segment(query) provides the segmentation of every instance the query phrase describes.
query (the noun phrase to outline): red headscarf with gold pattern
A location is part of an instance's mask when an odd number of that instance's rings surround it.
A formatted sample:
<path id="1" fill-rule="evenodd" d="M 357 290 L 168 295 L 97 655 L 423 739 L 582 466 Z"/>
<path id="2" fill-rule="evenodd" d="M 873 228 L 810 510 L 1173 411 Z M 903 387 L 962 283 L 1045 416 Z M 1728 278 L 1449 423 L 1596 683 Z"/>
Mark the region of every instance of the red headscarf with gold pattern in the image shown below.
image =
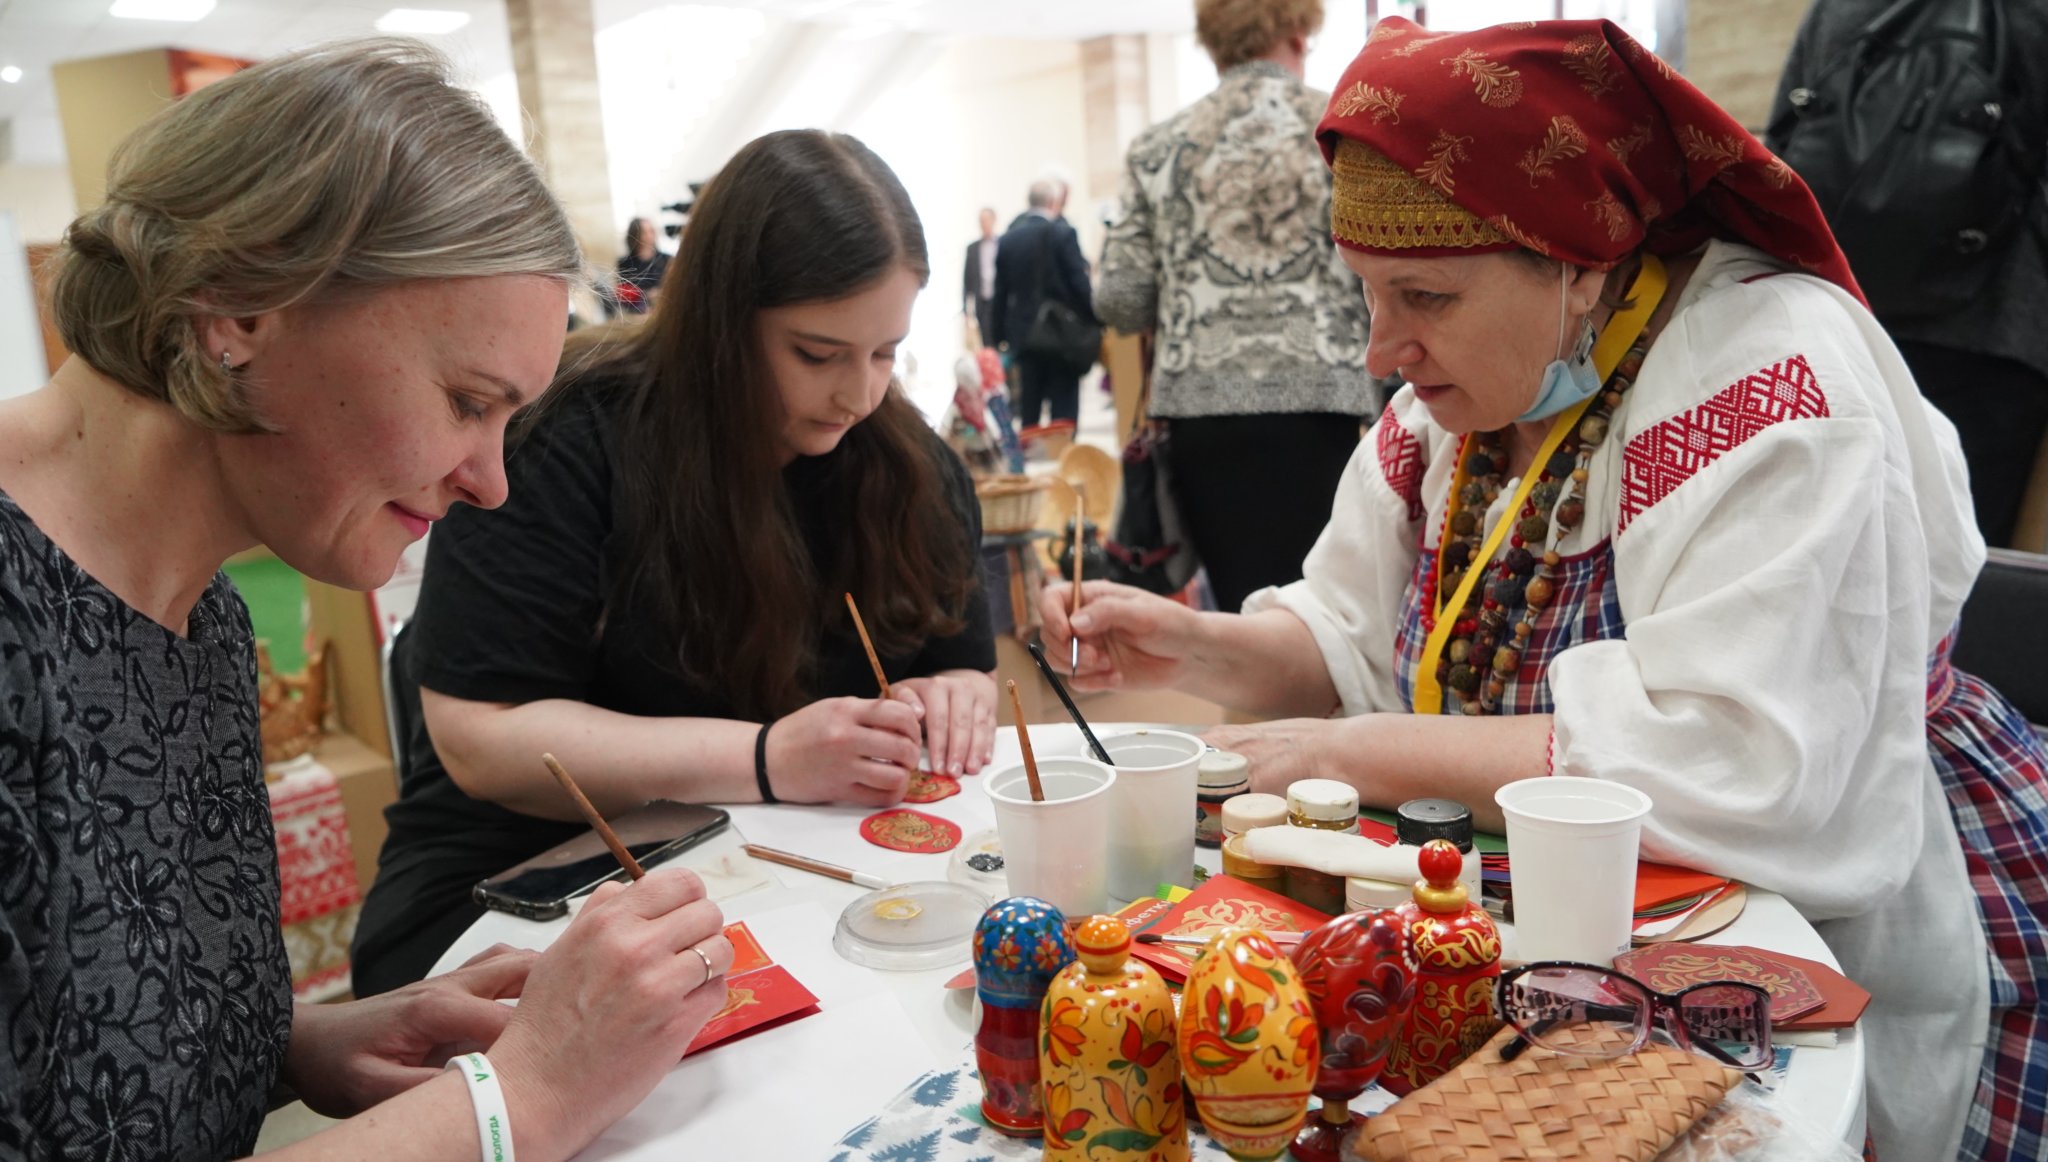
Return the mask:
<path id="1" fill-rule="evenodd" d="M 1715 236 L 1743 241 L 1861 295 L 1846 260 L 1806 185 L 1732 117 L 1609 20 L 1524 22 L 1459 33 L 1433 33 L 1397 16 L 1380 22 L 1335 91 L 1316 136 L 1335 174 L 1332 223 L 1335 240 L 1352 249 L 1414 257 L 1477 253 L 1521 246 L 1580 267 L 1610 269 L 1640 246 L 1658 254 L 1682 253 Z"/>

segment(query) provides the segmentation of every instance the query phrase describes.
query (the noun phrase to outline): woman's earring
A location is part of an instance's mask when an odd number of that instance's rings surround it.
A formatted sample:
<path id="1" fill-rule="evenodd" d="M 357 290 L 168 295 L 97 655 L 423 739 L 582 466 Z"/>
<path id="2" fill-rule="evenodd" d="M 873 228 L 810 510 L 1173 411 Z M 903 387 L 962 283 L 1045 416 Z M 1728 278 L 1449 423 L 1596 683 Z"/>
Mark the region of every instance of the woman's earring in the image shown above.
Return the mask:
<path id="1" fill-rule="evenodd" d="M 220 369 L 224 376 L 232 374 L 235 369 L 229 352 L 223 349 L 220 359 Z"/>

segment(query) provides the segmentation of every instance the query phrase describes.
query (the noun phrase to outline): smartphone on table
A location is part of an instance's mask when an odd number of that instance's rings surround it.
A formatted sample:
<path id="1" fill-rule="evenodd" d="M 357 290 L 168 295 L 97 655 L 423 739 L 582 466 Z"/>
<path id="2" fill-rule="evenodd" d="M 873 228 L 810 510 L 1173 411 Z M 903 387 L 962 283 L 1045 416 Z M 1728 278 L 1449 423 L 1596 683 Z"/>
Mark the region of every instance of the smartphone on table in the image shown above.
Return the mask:
<path id="1" fill-rule="evenodd" d="M 474 885 L 472 897 L 480 906 L 533 920 L 549 920 L 565 915 L 572 900 L 609 880 L 625 880 L 627 875 L 600 836 L 593 829 Z M 729 814 L 723 809 L 657 799 L 608 821 L 617 836 L 644 868 L 675 856 L 723 830 L 729 823 Z"/>

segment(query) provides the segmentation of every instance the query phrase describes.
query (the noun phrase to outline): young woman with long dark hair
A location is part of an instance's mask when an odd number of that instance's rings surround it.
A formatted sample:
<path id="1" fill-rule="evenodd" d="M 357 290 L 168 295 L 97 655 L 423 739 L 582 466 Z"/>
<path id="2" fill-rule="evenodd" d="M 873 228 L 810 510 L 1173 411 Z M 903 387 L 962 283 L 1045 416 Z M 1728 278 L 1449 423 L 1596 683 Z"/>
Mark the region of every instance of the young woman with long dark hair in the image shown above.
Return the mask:
<path id="1" fill-rule="evenodd" d="M 648 801 L 897 803 L 925 748 L 931 770 L 973 773 L 990 757 L 995 720 L 994 653 L 978 566 L 979 520 L 969 478 L 892 379 L 894 357 L 929 269 L 921 226 L 902 186 L 876 154 L 848 136 L 791 130 L 746 145 L 703 192 L 660 304 L 645 325 L 579 340 L 565 365 L 576 369 L 507 460 L 512 500 L 494 512 L 458 508 L 433 536 L 418 613 L 397 647 L 400 698 L 419 701 L 400 799 L 356 940 L 356 988 L 370 993 L 418 978 L 477 914 L 469 887 L 583 828 L 534 756 L 553 750 L 607 813 Z M 856 597 L 895 694 L 882 701 L 841 594 Z"/>

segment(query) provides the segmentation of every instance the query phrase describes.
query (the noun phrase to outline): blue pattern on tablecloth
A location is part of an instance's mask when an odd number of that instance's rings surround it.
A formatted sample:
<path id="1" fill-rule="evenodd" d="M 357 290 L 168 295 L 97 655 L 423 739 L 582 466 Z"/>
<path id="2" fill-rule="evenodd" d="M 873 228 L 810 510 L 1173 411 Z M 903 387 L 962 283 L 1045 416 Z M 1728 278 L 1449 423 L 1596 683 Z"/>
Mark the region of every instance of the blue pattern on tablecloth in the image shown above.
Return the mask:
<path id="1" fill-rule="evenodd" d="M 1034 1162 L 1042 1157 L 1041 1139 L 1009 1137 L 988 1125 L 980 1116 L 981 1082 L 972 1058 L 952 1068 L 925 1074 L 890 1101 L 883 1111 L 843 1136 L 828 1162 Z M 1200 1130 L 1190 1118 L 1190 1156 L 1193 1162 L 1229 1162 L 1229 1156 Z M 1376 1087 L 1351 1104 L 1354 1115 L 1363 1118 L 1393 1105 L 1394 1096 Z"/>

